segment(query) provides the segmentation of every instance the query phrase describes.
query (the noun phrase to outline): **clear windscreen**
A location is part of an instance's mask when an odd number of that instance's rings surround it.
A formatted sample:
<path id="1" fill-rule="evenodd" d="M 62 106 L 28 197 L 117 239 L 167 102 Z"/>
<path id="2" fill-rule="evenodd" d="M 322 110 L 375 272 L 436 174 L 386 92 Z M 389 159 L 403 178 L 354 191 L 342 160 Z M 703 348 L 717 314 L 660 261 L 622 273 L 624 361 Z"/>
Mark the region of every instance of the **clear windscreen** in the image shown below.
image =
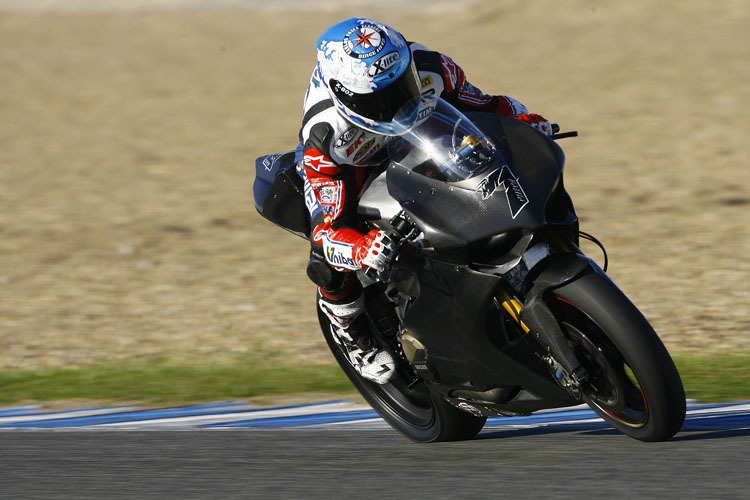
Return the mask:
<path id="1" fill-rule="evenodd" d="M 492 141 L 471 122 L 466 116 L 442 99 L 433 95 L 421 96 L 419 112 L 415 115 L 411 110 L 401 118 L 400 112 L 395 116 L 394 121 L 404 120 L 403 128 L 408 131 L 388 142 L 389 158 L 416 173 L 447 182 L 459 182 L 479 176 L 498 164 L 499 153 Z"/>

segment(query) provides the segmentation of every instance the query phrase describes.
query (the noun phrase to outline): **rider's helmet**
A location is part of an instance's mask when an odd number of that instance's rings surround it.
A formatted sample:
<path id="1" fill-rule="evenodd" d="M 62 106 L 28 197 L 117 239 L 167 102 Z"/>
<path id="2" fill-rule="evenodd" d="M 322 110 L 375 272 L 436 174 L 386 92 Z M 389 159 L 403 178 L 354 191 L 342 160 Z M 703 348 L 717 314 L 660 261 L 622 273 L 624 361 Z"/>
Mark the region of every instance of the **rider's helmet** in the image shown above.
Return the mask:
<path id="1" fill-rule="evenodd" d="M 316 72 L 321 82 L 327 89 L 334 104 L 343 117 L 355 125 L 380 134 L 397 135 L 402 133 L 416 120 L 421 86 L 408 44 L 402 35 L 388 25 L 366 18 L 353 18 L 339 22 L 327 29 L 316 42 L 318 53 L 318 63 Z"/>

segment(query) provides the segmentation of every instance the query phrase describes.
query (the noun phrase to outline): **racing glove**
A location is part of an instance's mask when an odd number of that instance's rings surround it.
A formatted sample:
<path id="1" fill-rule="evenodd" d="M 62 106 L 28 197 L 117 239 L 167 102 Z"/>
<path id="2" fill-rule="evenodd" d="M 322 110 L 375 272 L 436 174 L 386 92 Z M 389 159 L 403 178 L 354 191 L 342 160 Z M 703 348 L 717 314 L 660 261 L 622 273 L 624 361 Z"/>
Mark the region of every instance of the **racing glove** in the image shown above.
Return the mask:
<path id="1" fill-rule="evenodd" d="M 379 272 L 383 272 L 393 253 L 395 242 L 382 231 L 378 230 L 372 230 L 354 243 L 353 252 L 354 263 L 361 267 L 369 267 Z"/>
<path id="2" fill-rule="evenodd" d="M 553 133 L 551 124 L 547 119 L 540 115 L 531 113 L 533 114 L 524 114 L 513 117 L 516 119 L 524 122 L 541 132 L 549 136 Z"/>

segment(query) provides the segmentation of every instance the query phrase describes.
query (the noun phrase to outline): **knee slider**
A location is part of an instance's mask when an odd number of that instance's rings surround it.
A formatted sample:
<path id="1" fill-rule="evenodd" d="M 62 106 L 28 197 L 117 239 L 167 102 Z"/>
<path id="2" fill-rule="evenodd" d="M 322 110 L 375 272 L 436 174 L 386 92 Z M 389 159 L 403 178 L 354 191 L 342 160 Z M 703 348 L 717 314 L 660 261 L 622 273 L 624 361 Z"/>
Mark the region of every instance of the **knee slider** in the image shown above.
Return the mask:
<path id="1" fill-rule="evenodd" d="M 313 253 L 311 256 L 306 269 L 309 279 L 316 285 L 325 290 L 333 290 L 339 288 L 341 284 L 341 273 L 337 273 L 325 260 L 325 259 Z"/>

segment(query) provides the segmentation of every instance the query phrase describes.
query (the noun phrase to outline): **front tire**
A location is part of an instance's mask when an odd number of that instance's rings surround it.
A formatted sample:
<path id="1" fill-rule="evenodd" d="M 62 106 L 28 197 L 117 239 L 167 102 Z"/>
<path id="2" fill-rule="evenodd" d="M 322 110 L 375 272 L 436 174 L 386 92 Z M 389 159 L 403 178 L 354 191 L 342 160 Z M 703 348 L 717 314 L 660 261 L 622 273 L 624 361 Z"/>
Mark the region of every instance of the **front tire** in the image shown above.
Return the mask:
<path id="1" fill-rule="evenodd" d="M 602 273 L 589 273 L 562 287 L 552 291 L 548 303 L 558 319 L 578 359 L 589 372 L 590 378 L 582 387 L 582 398 L 599 416 L 626 435 L 642 441 L 663 441 L 672 437 L 683 425 L 686 407 L 684 389 L 678 372 L 666 349 L 646 319 L 622 292 Z"/>
<path id="2" fill-rule="evenodd" d="M 438 395 L 428 390 L 423 382 L 411 385 L 400 369 L 389 383 L 381 385 L 362 378 L 354 369 L 333 337 L 332 327 L 326 315 L 318 310 L 319 322 L 328 345 L 336 360 L 355 387 L 378 414 L 397 431 L 416 442 L 432 442 L 465 440 L 473 438 L 483 428 L 487 417 L 476 417 L 453 406 Z"/>

